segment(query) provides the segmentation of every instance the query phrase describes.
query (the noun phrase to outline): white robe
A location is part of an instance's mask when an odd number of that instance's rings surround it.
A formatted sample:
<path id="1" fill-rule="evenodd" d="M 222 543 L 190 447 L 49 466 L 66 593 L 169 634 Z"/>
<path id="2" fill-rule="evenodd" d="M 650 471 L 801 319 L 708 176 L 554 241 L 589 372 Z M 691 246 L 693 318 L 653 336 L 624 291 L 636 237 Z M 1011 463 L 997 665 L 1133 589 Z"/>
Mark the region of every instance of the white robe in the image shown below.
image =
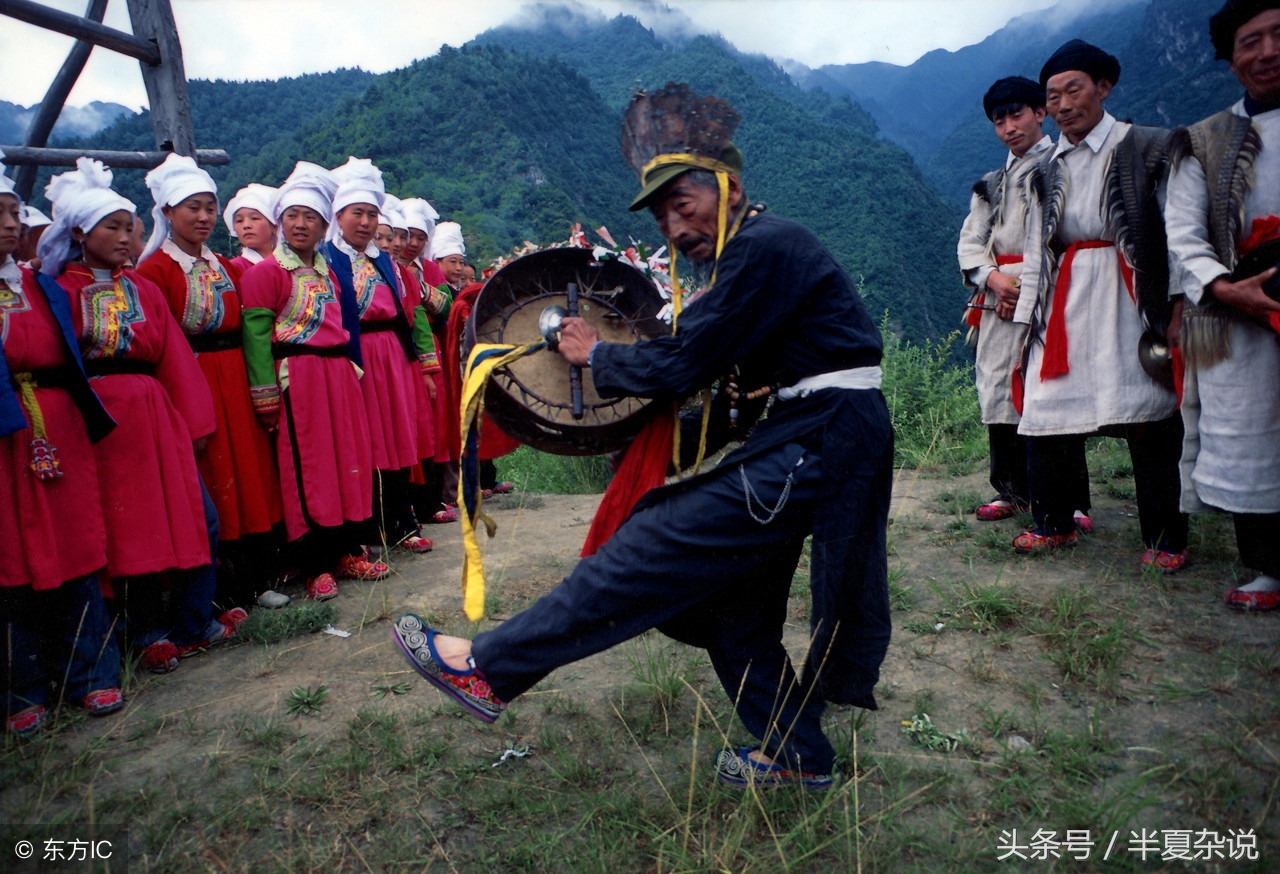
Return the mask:
<path id="1" fill-rule="evenodd" d="M 1025 399 L 1019 433 L 1029 436 L 1089 434 L 1107 426 L 1163 420 L 1177 412 L 1176 395 L 1150 378 L 1139 364 L 1138 347 L 1143 328 L 1139 309 L 1124 280 L 1116 247 L 1080 250 L 1075 256 L 1065 311 L 1070 373 L 1042 381 L 1040 377 L 1045 331 L 1043 325 L 1031 347 L 1025 382 Z M 1073 242 L 1103 239 L 1105 233 L 1102 207 L 1105 177 L 1114 149 L 1132 127 L 1105 113 L 1103 119 L 1077 147 L 1061 136 L 1051 160 L 1063 162 L 1070 179 L 1056 237 L 1064 248 Z M 1039 228 L 1031 230 L 1036 243 L 1028 242 L 1028 252 L 1037 251 L 1024 265 L 1024 286 L 1017 319 L 1029 318 L 1027 282 L 1038 284 L 1039 259 L 1047 256 L 1039 242 Z M 1036 290 L 1046 313 L 1052 310 L 1054 269 L 1049 288 Z"/>
<path id="2" fill-rule="evenodd" d="M 1183 512 L 1197 512 L 1212 508 L 1239 513 L 1280 513 L 1280 334 L 1250 322 L 1233 319 L 1229 331 L 1231 357 L 1210 367 L 1187 371 L 1182 408 L 1186 432 L 1181 463 Z M 1207 285 L 1229 273 L 1210 242 L 1208 226 L 1210 198 L 1203 166 L 1193 156 L 1183 160 L 1170 178 L 1165 215 L 1170 251 L 1179 269 L 1174 272 L 1187 299 L 1199 303 Z M 1247 235 L 1254 218 L 1280 214 L 1280 109 L 1257 115 L 1252 121 L 1264 145 L 1254 165 L 1254 182 L 1246 201 L 1243 233 Z M 1245 116 L 1242 101 L 1231 108 L 1236 115 Z"/>
<path id="3" fill-rule="evenodd" d="M 1013 263 L 997 267 L 996 255 L 1023 254 L 1027 236 L 1026 176 L 1052 144 L 1051 137 L 1045 136 L 1020 158 L 1008 153 L 998 215 L 993 216 L 991 203 L 974 192 L 971 198 L 970 211 L 961 229 L 957 249 L 959 265 L 967 284 L 974 289 L 986 289 L 981 302 L 993 306 L 998 303 L 998 296 L 985 285 L 994 270 L 1019 278 L 1023 273 L 1023 263 Z M 981 419 L 984 424 L 1017 424 L 1020 418 L 1012 402 L 1011 379 L 1027 329 L 1025 325 L 999 319 L 993 311 L 983 311 L 976 347 L 976 385 L 980 403 Z"/>

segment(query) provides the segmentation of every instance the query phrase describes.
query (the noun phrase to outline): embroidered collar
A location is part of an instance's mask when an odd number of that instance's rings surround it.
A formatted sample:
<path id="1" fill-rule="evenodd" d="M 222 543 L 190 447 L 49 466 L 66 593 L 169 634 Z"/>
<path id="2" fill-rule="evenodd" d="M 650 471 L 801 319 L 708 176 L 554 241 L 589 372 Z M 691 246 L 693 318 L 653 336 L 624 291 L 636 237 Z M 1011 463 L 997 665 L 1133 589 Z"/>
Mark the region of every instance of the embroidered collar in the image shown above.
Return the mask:
<path id="1" fill-rule="evenodd" d="M 274 256 L 278 263 L 287 270 L 291 271 L 299 269 L 305 266 L 296 252 L 284 242 L 277 244 Z M 322 274 L 327 273 L 328 265 L 318 247 L 314 252 L 311 267 Z"/>
<path id="2" fill-rule="evenodd" d="M 219 265 L 215 254 L 206 244 L 202 244 L 200 256 L 192 256 L 184 251 L 170 238 L 166 237 L 161 244 L 160 251 L 166 253 L 177 263 L 184 273 L 190 274 L 197 261 L 203 260 L 216 267 Z"/>
<path id="3" fill-rule="evenodd" d="M 68 263 L 65 268 L 65 272 L 70 273 L 78 273 L 84 276 L 89 276 L 95 281 L 107 281 L 105 280 L 98 280 L 97 274 L 100 268 L 91 268 L 85 265 L 82 261 Z M 110 278 L 113 280 L 119 279 L 123 273 L 125 268 L 122 266 L 114 268 L 111 272 Z"/>
<path id="4" fill-rule="evenodd" d="M 12 255 L 8 255 L 0 266 L 0 281 L 3 281 L 14 287 L 18 286 L 21 282 L 21 269 L 15 260 Z"/>
<path id="5" fill-rule="evenodd" d="M 1104 116 L 1088 135 L 1081 141 L 1082 145 L 1087 145 L 1095 155 L 1099 152 L 1116 124 L 1116 118 L 1104 110 Z M 1053 156 L 1055 158 L 1075 148 L 1063 134 L 1060 138 Z"/>
<path id="6" fill-rule="evenodd" d="M 1052 138 L 1046 134 L 1023 154 L 1022 158 L 1029 158 L 1042 152 L 1050 148 L 1053 144 Z M 1009 168 L 1021 159 L 1014 155 L 1011 150 L 1006 157 L 1005 168 Z"/>
<path id="7" fill-rule="evenodd" d="M 354 260 L 362 254 L 369 260 L 376 260 L 381 250 L 371 241 L 367 244 L 363 253 L 359 253 L 354 247 L 349 244 L 340 233 L 332 241 L 337 249 L 346 255 L 351 259 Z"/>

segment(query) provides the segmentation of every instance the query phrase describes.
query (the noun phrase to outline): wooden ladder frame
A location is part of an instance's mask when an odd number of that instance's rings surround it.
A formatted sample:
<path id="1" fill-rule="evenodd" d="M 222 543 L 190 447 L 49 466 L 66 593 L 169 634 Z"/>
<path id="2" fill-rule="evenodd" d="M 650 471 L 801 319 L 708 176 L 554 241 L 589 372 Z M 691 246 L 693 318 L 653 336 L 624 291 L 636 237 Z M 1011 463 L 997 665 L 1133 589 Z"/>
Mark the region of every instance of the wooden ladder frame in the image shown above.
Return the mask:
<path id="1" fill-rule="evenodd" d="M 170 152 L 191 156 L 205 165 L 226 165 L 231 160 L 224 150 L 196 148 L 186 78 L 175 20 L 169 0 L 126 0 L 134 33 L 130 34 L 102 25 L 108 0 L 89 0 L 85 16 L 77 16 L 28 0 L 0 0 L 0 14 L 73 37 L 77 40 L 47 92 L 21 146 L 0 145 L 0 161 L 19 168 L 14 185 L 23 201 L 30 199 L 39 166 L 74 166 L 77 157 L 88 156 L 118 168 L 149 168 L 158 166 Z M 95 45 L 138 59 L 149 104 L 156 152 L 58 149 L 46 148 L 47 141 L 70 93 Z"/>

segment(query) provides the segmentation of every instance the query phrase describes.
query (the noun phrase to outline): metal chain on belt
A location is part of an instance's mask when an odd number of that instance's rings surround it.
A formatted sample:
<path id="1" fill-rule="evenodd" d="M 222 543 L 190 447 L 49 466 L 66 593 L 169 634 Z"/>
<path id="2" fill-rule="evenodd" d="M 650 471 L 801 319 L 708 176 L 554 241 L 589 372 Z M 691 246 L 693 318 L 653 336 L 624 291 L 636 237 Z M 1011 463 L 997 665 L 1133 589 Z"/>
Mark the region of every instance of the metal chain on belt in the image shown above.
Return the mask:
<path id="1" fill-rule="evenodd" d="M 739 464 L 739 471 L 743 486 L 747 511 L 753 520 L 762 525 L 770 524 L 785 507 L 793 484 L 795 473 L 804 461 L 803 453 L 788 474 L 779 498 L 774 507 L 770 509 L 757 494 L 749 482 L 745 469 L 745 464 Z M 764 516 L 758 515 L 753 506 L 753 502 L 758 505 Z"/>

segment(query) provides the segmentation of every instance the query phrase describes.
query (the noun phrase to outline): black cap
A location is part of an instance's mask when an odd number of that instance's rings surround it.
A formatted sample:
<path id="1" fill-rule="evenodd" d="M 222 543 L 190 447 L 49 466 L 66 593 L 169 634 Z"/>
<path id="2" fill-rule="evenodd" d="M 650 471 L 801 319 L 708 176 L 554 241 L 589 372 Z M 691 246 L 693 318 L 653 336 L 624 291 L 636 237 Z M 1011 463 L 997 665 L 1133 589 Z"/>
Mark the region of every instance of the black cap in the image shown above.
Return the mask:
<path id="1" fill-rule="evenodd" d="M 1218 59 L 1231 61 L 1234 47 L 1235 36 L 1239 28 L 1261 13 L 1274 8 L 1280 8 L 1280 0 L 1228 0 L 1221 10 L 1209 19 L 1210 36 Z"/>
<path id="2" fill-rule="evenodd" d="M 1041 86 L 1046 86 L 1049 78 L 1062 72 L 1077 70 L 1087 73 L 1095 80 L 1105 79 L 1113 85 L 1118 83 L 1120 72 L 1120 65 L 1118 59 L 1099 48 L 1080 39 L 1073 39 L 1062 46 L 1054 53 L 1041 69 L 1039 80 Z"/>
<path id="3" fill-rule="evenodd" d="M 1046 103 L 1044 88 L 1028 78 L 1015 76 L 1003 78 L 994 83 L 984 95 L 983 104 L 986 116 L 994 122 L 993 114 L 997 109 L 1007 106 L 1027 106 L 1035 108 L 1044 107 Z"/>

